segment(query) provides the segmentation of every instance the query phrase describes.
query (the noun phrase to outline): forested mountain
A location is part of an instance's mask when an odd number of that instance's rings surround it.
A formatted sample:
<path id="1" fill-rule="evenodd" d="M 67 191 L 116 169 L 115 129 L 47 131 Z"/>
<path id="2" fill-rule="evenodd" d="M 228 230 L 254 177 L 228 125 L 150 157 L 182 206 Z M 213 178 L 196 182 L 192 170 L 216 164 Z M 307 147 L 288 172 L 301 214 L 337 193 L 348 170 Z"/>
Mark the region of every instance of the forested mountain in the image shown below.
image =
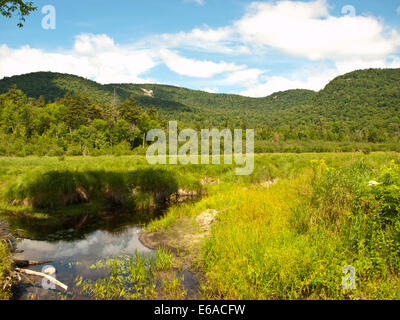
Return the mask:
<path id="1" fill-rule="evenodd" d="M 321 115 L 328 121 L 340 121 L 347 122 L 351 128 L 355 128 L 362 129 L 371 126 L 378 128 L 390 128 L 391 130 L 398 131 L 400 122 L 400 69 L 371 69 L 367 70 L 355 71 L 336 78 L 332 81 L 322 90 L 314 95 L 311 102 L 314 116 Z"/>
<path id="2" fill-rule="evenodd" d="M 23 138 L 27 141 L 48 135 L 49 139 L 60 139 L 64 142 L 56 144 L 64 151 L 78 141 L 81 150 L 109 147 L 126 142 L 132 149 L 142 144 L 144 133 L 149 127 L 166 126 L 167 120 L 178 120 L 180 127 L 188 126 L 196 128 L 256 128 L 256 140 L 261 141 L 259 151 L 288 151 L 287 143 L 298 146 L 305 142 L 320 141 L 318 150 L 325 150 L 326 143 L 389 143 L 398 147 L 400 134 L 400 69 L 369 69 L 349 73 L 332 80 L 322 91 L 294 90 L 278 92 L 264 98 L 253 98 L 229 94 L 216 94 L 166 85 L 150 84 L 111 84 L 103 85 L 78 76 L 47 72 L 40 72 L 4 78 L 0 82 L 0 134 Z M 95 143 L 90 135 L 98 137 Z M 311 147 L 306 151 L 314 151 Z"/>
<path id="3" fill-rule="evenodd" d="M 114 100 L 123 101 L 132 96 L 142 106 L 154 105 L 159 111 L 162 116 L 169 120 L 177 120 L 187 123 L 196 122 L 200 125 L 213 125 L 218 126 L 225 125 L 227 120 L 233 126 L 239 126 L 243 121 L 245 116 L 247 123 L 252 126 L 262 125 L 260 114 L 263 118 L 273 112 L 304 104 L 311 98 L 314 92 L 307 90 L 292 90 L 281 92 L 265 98 L 253 98 L 230 94 L 216 94 L 166 85 L 148 84 L 114 84 L 102 85 L 84 78 L 72 75 L 46 72 L 38 72 L 18 76 L 8 77 L 0 80 L 0 94 L 6 92 L 14 84 L 29 97 L 38 98 L 42 96 L 48 102 L 63 97 L 67 93 L 76 93 L 86 95 L 98 103 L 105 104 Z"/>
<path id="4" fill-rule="evenodd" d="M 102 85 L 90 80 L 73 75 L 45 72 L 32 73 L 19 76 L 7 77 L 0 81 L 0 94 L 6 92 L 14 84 L 29 97 L 38 98 L 42 95 L 47 102 L 63 97 L 68 92 L 86 95 L 98 103 L 107 104 L 114 100 L 123 101 L 132 96 L 142 106 L 154 105 L 164 118 L 178 120 L 188 124 L 223 126 L 240 126 L 244 121 L 248 126 L 257 127 L 278 127 L 288 125 L 296 125 L 317 124 L 321 122 L 342 122 L 354 129 L 371 126 L 382 127 L 392 126 L 399 121 L 400 89 L 400 69 L 370 69 L 353 72 L 339 77 L 330 82 L 324 89 L 317 93 L 307 90 L 290 90 L 276 93 L 264 98 L 253 98 L 229 94 L 216 94 L 166 85 L 148 84 L 114 84 Z"/>

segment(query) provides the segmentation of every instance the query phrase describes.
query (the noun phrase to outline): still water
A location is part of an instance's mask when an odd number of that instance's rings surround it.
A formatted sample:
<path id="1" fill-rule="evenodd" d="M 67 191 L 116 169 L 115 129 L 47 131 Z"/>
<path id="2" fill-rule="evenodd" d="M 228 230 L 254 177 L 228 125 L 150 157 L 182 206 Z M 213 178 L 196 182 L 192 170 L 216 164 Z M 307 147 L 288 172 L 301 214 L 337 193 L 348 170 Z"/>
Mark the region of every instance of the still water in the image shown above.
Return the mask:
<path id="1" fill-rule="evenodd" d="M 7 214 L 6 223 L 0 232 L 11 232 L 14 252 L 13 258 L 19 260 L 52 261 L 42 265 L 30 266 L 30 270 L 42 272 L 49 265 L 55 267 L 57 279 L 68 286 L 67 293 L 58 287 L 54 290 L 48 290 L 42 287 L 42 278 L 34 276 L 23 276 L 19 284 L 15 287 L 14 298 L 23 300 L 30 299 L 88 299 L 75 284 L 78 276 L 90 280 L 95 280 L 108 276 L 110 271 L 103 269 L 94 269 L 90 267 L 99 260 L 124 255 L 134 256 L 136 252 L 148 256 L 155 252 L 144 246 L 139 240 L 140 233 L 144 225 L 154 219 L 161 216 L 165 213 L 166 207 L 146 212 L 134 212 L 128 213 L 108 212 L 95 216 L 79 216 L 58 221 L 48 222 L 35 221 Z M 195 275 L 188 270 L 175 270 L 175 274 L 183 279 L 183 285 L 187 291 L 189 296 L 194 298 L 198 291 L 198 281 Z M 5 220 L 0 217 L 0 227 Z"/>
<path id="2" fill-rule="evenodd" d="M 29 267 L 30 270 L 39 271 L 43 271 L 43 268 L 49 265 L 53 266 L 57 269 L 56 278 L 68 286 L 68 292 L 64 293 L 62 289 L 50 290 L 44 289 L 42 285 L 42 279 L 38 277 L 24 277 L 16 289 L 16 299 L 84 299 L 86 298 L 75 285 L 75 280 L 77 276 L 81 276 L 87 279 L 95 280 L 101 277 L 107 276 L 107 270 L 98 270 L 90 269 L 90 266 L 100 259 L 122 255 L 129 255 L 133 256 L 136 252 L 150 255 L 152 251 L 141 244 L 138 238 L 141 231 L 141 226 L 125 226 L 116 231 L 98 230 L 88 234 L 81 239 L 75 240 L 38 240 L 19 238 L 16 239 L 17 252 L 14 256 L 15 259 L 24 260 L 37 260 L 44 261 L 51 260 L 52 262 L 42 265 Z M 64 238 L 71 238 L 66 230 Z M 58 237 L 62 237 L 59 233 Z"/>
<path id="3" fill-rule="evenodd" d="M 15 288 L 14 298 L 19 299 L 87 299 L 75 285 L 76 278 L 81 276 L 86 279 L 94 280 L 109 275 L 107 270 L 90 269 L 91 265 L 102 259 L 124 255 L 134 256 L 136 252 L 148 256 L 154 251 L 146 247 L 138 240 L 145 221 L 138 222 L 138 213 L 123 213 L 113 212 L 102 214 L 92 218 L 82 217 L 57 223 L 38 223 L 34 221 L 19 218 L 14 219 L 12 215 L 7 215 L 7 219 L 0 217 L 0 235 L 5 236 L 9 239 L 15 252 L 13 258 L 19 260 L 52 261 L 43 265 L 29 266 L 30 270 L 42 272 L 44 267 L 50 265 L 56 268 L 56 279 L 69 286 L 66 293 L 59 287 L 55 290 L 44 289 L 42 285 L 42 278 L 33 276 L 22 276 L 22 280 Z M 147 222 L 163 214 L 164 210 L 147 212 L 141 215 L 147 217 Z"/>

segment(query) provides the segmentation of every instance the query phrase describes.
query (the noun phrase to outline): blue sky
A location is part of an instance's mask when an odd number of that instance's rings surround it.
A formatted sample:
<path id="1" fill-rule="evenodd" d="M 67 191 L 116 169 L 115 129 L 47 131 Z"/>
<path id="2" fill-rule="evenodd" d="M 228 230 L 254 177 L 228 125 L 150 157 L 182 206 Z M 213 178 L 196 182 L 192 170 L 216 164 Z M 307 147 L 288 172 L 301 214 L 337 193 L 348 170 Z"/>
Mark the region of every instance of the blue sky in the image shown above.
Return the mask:
<path id="1" fill-rule="evenodd" d="M 251 96 L 265 96 L 276 91 L 297 88 L 320 90 L 335 76 L 357 69 L 373 67 L 400 67 L 400 0 L 334 0 L 292 1 L 197 0 L 113 0 L 33 0 L 38 10 L 29 16 L 23 29 L 16 28 L 17 19 L 0 19 L 0 77 L 36 71 L 66 72 L 86 77 L 102 83 L 125 82 L 145 83 L 150 82 L 163 83 L 216 92 L 236 93 Z M 45 30 L 42 26 L 43 15 L 42 8 L 47 5 L 52 5 L 56 11 L 55 29 Z"/>

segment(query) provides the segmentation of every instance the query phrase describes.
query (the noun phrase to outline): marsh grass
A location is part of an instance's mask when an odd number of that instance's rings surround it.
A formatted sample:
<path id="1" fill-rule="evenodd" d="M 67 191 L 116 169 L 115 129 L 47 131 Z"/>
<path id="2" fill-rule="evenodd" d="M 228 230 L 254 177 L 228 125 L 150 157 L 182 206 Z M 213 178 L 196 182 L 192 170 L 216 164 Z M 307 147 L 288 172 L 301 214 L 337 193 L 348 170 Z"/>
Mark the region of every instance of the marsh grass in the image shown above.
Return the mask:
<path id="1" fill-rule="evenodd" d="M 205 186 L 209 194 L 197 202 L 172 205 L 162 217 L 154 220 L 145 227 L 149 231 L 165 230 L 185 217 L 194 217 L 211 208 L 220 212 L 211 228 L 210 238 L 205 239 L 200 251 L 196 253 L 196 266 L 203 272 L 202 297 L 212 299 L 400 299 L 400 230 L 399 215 L 400 191 L 399 155 L 395 153 L 345 154 L 289 154 L 257 155 L 255 159 L 255 172 L 249 176 L 237 177 L 231 165 L 190 166 L 158 166 L 149 168 L 142 157 L 65 158 L 62 162 L 52 158 L 41 160 L 35 158 L 19 159 L 0 158 L 0 173 L 3 183 L 3 189 L 14 188 L 13 195 L 26 195 L 25 179 L 21 182 L 23 187 L 20 192 L 17 186 L 19 179 L 35 170 L 72 172 L 87 190 L 94 185 L 93 196 L 103 197 L 107 180 L 111 189 L 124 194 L 127 186 L 127 197 L 138 186 L 143 188 L 134 193 L 132 202 L 146 206 L 146 195 L 152 194 L 154 185 L 157 193 L 169 193 L 179 188 L 197 189 L 203 177 L 219 180 L 218 184 Z M 150 264 L 144 257 L 134 260 L 112 261 L 110 266 L 114 276 L 94 282 L 83 282 L 91 297 L 99 299 L 135 298 L 159 298 L 157 290 L 163 287 L 175 298 L 183 298 L 182 289 L 171 275 L 169 283 L 151 280 L 158 269 L 154 260 Z M 342 290 L 342 267 L 352 265 L 356 270 L 357 290 Z M 97 180 L 96 175 L 84 176 L 82 172 L 118 172 L 121 176 Z M 130 274 L 129 287 L 128 293 L 120 274 Z M 382 184 L 373 189 L 368 186 L 369 180 L 376 180 Z M 263 182 L 278 179 L 270 188 L 263 187 Z M 56 190 L 71 190 L 68 183 Z M 167 255 L 163 255 L 165 267 L 170 265 Z M 177 179 L 171 183 L 171 176 Z"/>
<path id="2" fill-rule="evenodd" d="M 211 238 L 207 240 L 204 249 L 205 270 L 208 281 L 203 293 L 210 298 L 243 299 L 399 299 L 399 250 L 400 184 L 398 167 L 392 167 L 390 187 L 368 198 L 369 207 L 365 210 L 365 190 L 369 180 L 376 174 L 366 159 L 358 159 L 343 163 L 338 167 L 329 167 L 325 161 L 317 160 L 312 162 L 313 171 L 276 185 L 265 191 L 254 189 L 232 191 L 238 203 L 236 207 L 231 205 L 220 218 L 220 222 L 214 226 Z M 356 290 L 344 290 L 341 285 L 343 275 L 340 270 L 347 265 L 352 265 L 356 268 L 358 286 Z M 391 221 L 389 225 L 383 223 L 386 209 L 390 211 Z M 383 174 L 378 175 L 377 181 L 384 181 Z M 362 213 L 359 209 L 360 205 L 364 208 Z"/>
<path id="3" fill-rule="evenodd" d="M 166 201 L 181 188 L 189 190 L 201 190 L 201 185 L 194 177 L 181 175 L 169 170 L 154 168 L 139 168 L 131 171 L 127 170 L 112 171 L 100 170 L 78 170 L 68 169 L 48 170 L 40 168 L 23 174 L 5 188 L 4 199 L 10 206 L 31 206 L 36 209 L 54 209 L 67 207 L 73 205 L 92 202 L 117 206 L 135 208 L 137 202 L 139 208 L 149 207 Z"/>
<path id="4" fill-rule="evenodd" d="M 187 293 L 182 284 L 182 279 L 173 272 L 174 258 L 171 253 L 165 250 L 157 250 L 154 255 L 152 253 L 149 258 L 143 254 L 139 254 L 136 252 L 135 256 L 123 256 L 101 260 L 91 266 L 91 269 L 105 269 L 109 270 L 109 276 L 93 281 L 80 278 L 76 279 L 76 285 L 81 288 L 83 293 L 94 299 L 103 300 L 109 300 L 122 299 L 126 300 L 153 299 L 182 299 L 186 297 Z"/>
<path id="5" fill-rule="evenodd" d="M 10 257 L 10 253 L 7 245 L 5 241 L 0 239 L 0 300 L 7 300 L 11 298 L 11 284 L 9 278 L 12 269 L 12 265 Z"/>
<path id="6" fill-rule="evenodd" d="M 221 184 L 209 187 L 209 195 L 196 203 L 170 208 L 165 216 L 148 224 L 147 230 L 152 231 L 167 229 L 183 217 L 190 216 L 194 217 L 207 209 L 214 209 L 218 211 L 217 221 L 212 226 L 210 238 L 205 240 L 202 251 L 198 253 L 197 264 L 205 276 L 202 286 L 203 298 L 213 299 L 399 299 L 400 235 L 399 210 L 400 196 L 400 172 L 396 164 L 400 163 L 399 154 L 382 154 L 290 155 L 257 156 L 256 160 L 257 166 L 253 176 L 235 179 L 229 173 L 221 177 Z M 356 270 L 357 290 L 343 290 L 342 285 L 343 275 L 342 270 L 345 265 L 353 265 Z M 263 188 L 260 182 L 271 178 L 279 178 L 278 182 L 269 188 Z M 368 180 L 388 181 L 374 189 L 368 189 Z M 387 223 L 386 217 L 391 217 Z"/>

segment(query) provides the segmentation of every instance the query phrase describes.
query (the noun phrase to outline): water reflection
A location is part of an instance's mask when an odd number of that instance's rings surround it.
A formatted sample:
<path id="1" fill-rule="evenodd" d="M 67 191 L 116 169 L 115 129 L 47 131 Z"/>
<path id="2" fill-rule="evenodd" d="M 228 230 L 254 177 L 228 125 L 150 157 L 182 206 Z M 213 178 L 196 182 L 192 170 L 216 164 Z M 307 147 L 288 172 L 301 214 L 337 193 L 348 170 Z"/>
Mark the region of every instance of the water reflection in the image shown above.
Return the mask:
<path id="1" fill-rule="evenodd" d="M 150 253 L 151 250 L 142 245 L 138 238 L 140 234 L 140 228 L 136 227 L 128 227 L 124 232 L 112 233 L 105 231 L 97 231 L 90 234 L 83 240 L 50 242 L 46 241 L 41 241 L 26 239 L 22 239 L 18 241 L 18 250 L 23 250 L 23 252 L 15 255 L 16 259 L 31 260 L 68 260 L 75 261 L 84 259 L 94 261 L 109 256 L 116 256 L 122 254 L 127 254 L 132 255 L 137 251 L 140 253 Z"/>
<path id="2" fill-rule="evenodd" d="M 96 231 L 87 235 L 84 239 L 71 241 L 64 240 L 54 241 L 45 241 L 25 239 L 19 239 L 17 242 L 18 251 L 24 251 L 13 256 L 17 259 L 26 260 L 53 260 L 51 264 L 57 269 L 57 279 L 69 286 L 67 297 L 69 299 L 83 299 L 87 298 L 81 294 L 79 288 L 75 288 L 75 280 L 77 276 L 82 276 L 87 279 L 95 280 L 108 274 L 108 270 L 94 270 L 89 267 L 99 260 L 104 258 L 122 255 L 122 254 L 133 255 L 137 252 L 141 254 L 150 255 L 152 251 L 143 245 L 139 240 L 141 228 L 137 226 L 128 226 L 115 232 L 105 231 Z M 40 284 L 40 278 L 33 278 L 29 279 L 23 279 L 16 291 L 18 299 L 29 299 L 33 295 L 35 299 L 57 299 L 60 292 L 43 289 Z M 32 266 L 30 269 L 40 272 L 43 266 Z"/>
<path id="3" fill-rule="evenodd" d="M 144 246 L 139 240 L 141 225 L 163 214 L 166 207 L 153 210 L 132 213 L 126 212 L 107 212 L 87 217 L 78 216 L 69 216 L 61 220 L 59 216 L 42 221 L 22 215 L 7 215 L 8 224 L 3 228 L 9 230 L 17 239 L 16 249 L 18 253 L 14 253 L 14 258 L 20 260 L 34 260 L 38 261 L 51 260 L 51 265 L 57 269 L 56 278 L 69 287 L 67 293 L 43 289 L 41 285 L 41 277 L 24 277 L 15 289 L 15 299 L 33 299 L 59 299 L 61 293 L 63 298 L 72 299 L 87 299 L 75 285 L 76 278 L 81 276 L 92 281 L 109 275 L 109 271 L 102 269 L 90 269 L 91 265 L 104 258 L 122 255 L 144 254 L 149 256 L 153 251 Z M 190 283 L 197 283 L 193 275 L 187 272 L 184 283 L 189 283 L 188 289 L 198 287 Z M 28 268 L 40 272 L 43 266 L 39 265 Z"/>

